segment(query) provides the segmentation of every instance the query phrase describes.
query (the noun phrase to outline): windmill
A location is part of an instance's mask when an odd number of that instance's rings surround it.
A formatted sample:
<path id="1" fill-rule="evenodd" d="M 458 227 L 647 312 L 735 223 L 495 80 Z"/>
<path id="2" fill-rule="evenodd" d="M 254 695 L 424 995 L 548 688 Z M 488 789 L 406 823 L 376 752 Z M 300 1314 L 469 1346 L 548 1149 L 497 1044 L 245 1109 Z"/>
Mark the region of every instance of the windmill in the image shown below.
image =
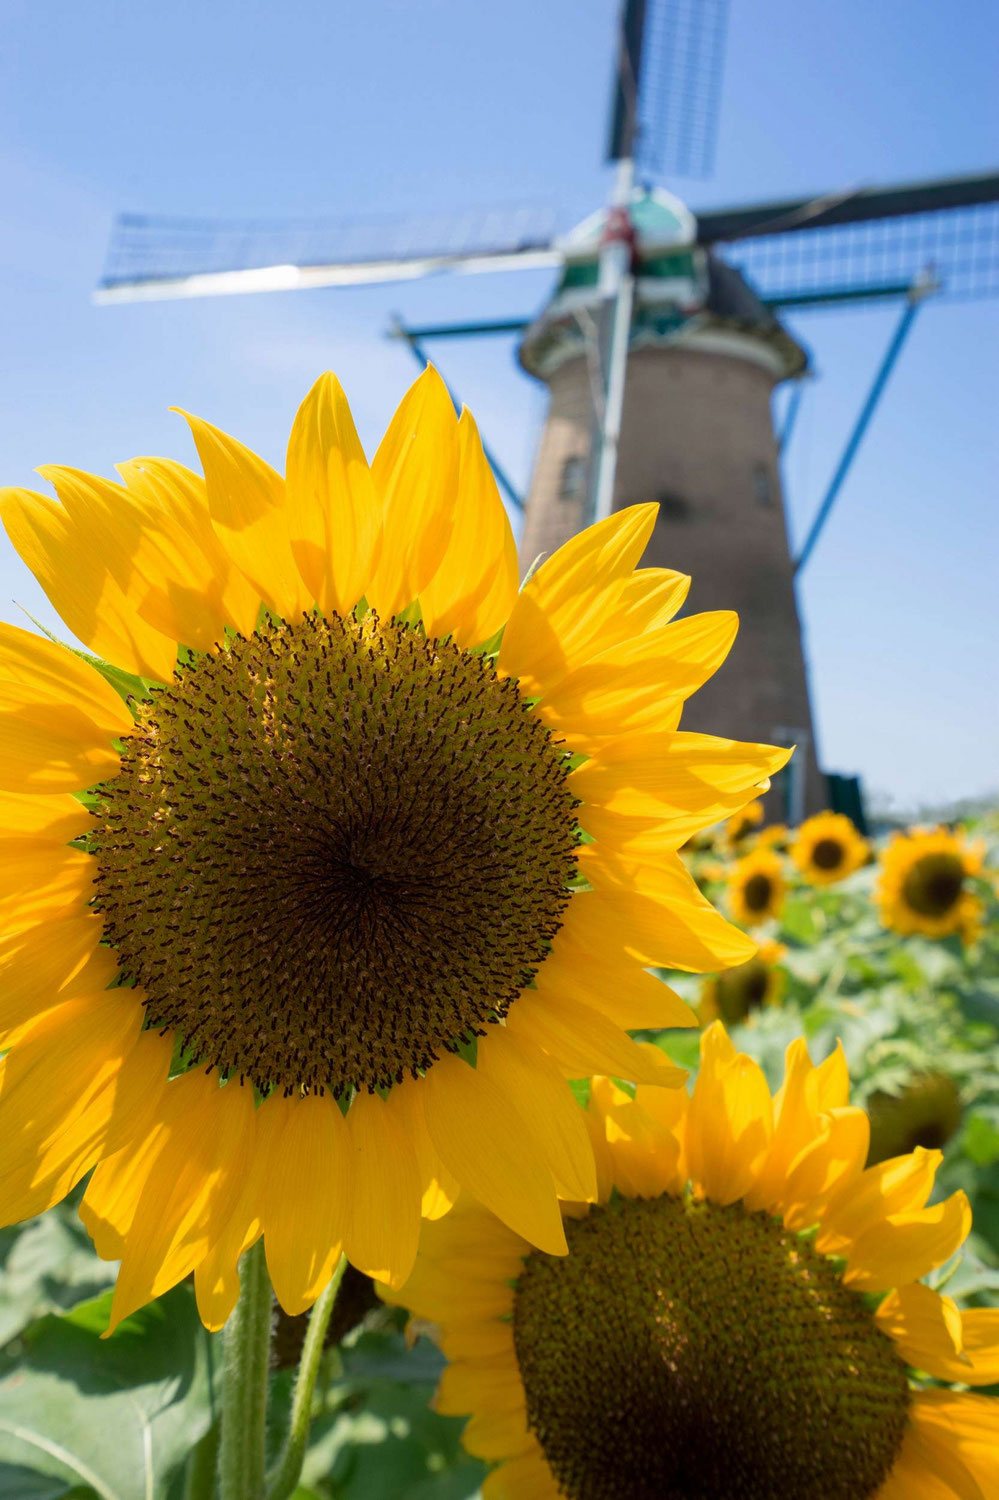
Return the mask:
<path id="1" fill-rule="evenodd" d="M 658 175 L 705 176 L 714 155 L 728 0 L 625 0 L 620 11 L 607 157 L 615 173 L 610 203 L 560 238 L 546 213 L 487 211 L 453 219 L 235 224 L 132 215 L 118 218 L 97 300 L 111 302 L 406 281 L 430 275 L 552 267 L 558 279 L 537 317 L 392 329 L 422 362 L 428 342 L 518 332 L 520 364 L 549 387 L 550 405 L 526 504 L 521 543 L 524 565 L 620 504 L 658 499 L 661 515 L 645 561 L 686 570 L 695 577 L 695 607 L 736 607 L 743 626 L 730 660 L 698 696 L 699 729 L 800 745 L 781 793 L 790 820 L 830 802 L 856 812 L 847 783 L 818 773 L 794 578 L 811 556 L 916 316 L 927 298 L 975 297 L 999 293 L 999 173 L 910 184 L 843 189 L 800 199 L 750 204 L 693 215 L 677 197 L 651 183 Z M 780 322 L 780 309 L 857 304 L 874 299 L 897 299 L 900 319 L 797 559 L 790 557 L 778 459 L 793 426 L 808 355 Z M 793 382 L 782 433 L 773 431 L 772 395 L 786 381 Z M 515 506 L 524 505 L 492 454 L 497 479 Z"/>

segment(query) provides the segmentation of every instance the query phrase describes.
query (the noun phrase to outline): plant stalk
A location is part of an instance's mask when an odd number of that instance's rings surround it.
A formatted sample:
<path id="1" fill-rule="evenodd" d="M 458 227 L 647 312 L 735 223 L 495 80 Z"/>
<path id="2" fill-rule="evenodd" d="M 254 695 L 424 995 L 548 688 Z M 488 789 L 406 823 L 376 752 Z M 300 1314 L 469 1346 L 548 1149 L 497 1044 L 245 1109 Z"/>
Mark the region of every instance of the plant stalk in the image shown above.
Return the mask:
<path id="1" fill-rule="evenodd" d="M 219 1500 L 262 1500 L 264 1484 L 267 1401 L 273 1302 L 262 1239 L 243 1254 L 239 1267 L 241 1287 L 237 1304 L 223 1332 L 223 1373 L 219 1467 Z"/>
<path id="2" fill-rule="evenodd" d="M 309 1320 L 297 1375 L 289 1427 L 283 1450 L 269 1478 L 266 1493 L 267 1500 L 289 1500 L 298 1486 L 304 1461 L 312 1415 L 313 1396 L 330 1319 L 347 1262 L 342 1255 L 331 1279 L 315 1304 Z"/>

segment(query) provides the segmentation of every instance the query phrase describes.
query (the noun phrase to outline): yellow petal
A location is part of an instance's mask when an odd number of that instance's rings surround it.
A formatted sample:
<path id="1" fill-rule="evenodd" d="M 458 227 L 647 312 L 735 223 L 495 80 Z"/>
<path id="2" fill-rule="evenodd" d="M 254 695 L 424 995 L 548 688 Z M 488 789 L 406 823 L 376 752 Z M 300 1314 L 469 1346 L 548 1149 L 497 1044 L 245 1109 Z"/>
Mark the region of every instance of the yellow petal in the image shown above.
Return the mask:
<path id="1" fill-rule="evenodd" d="M 535 1450 L 536 1442 L 526 1426 L 526 1401 L 522 1410 L 495 1410 L 489 1405 L 474 1413 L 462 1430 L 462 1445 L 470 1453 L 488 1460 L 511 1458 L 519 1454 Z"/>
<path id="2" fill-rule="evenodd" d="M 263 1149 L 267 1156 L 262 1208 L 267 1263 L 275 1293 L 285 1312 L 295 1315 L 307 1310 L 326 1286 L 340 1257 L 350 1191 L 349 1162 L 345 1122 L 334 1100 L 327 1094 L 287 1099 L 271 1096 L 260 1108 L 259 1128 L 265 1133 Z"/>
<path id="3" fill-rule="evenodd" d="M 659 1053 L 658 1060 L 642 1049 L 619 1027 L 602 1014 L 578 1001 L 569 983 L 556 975 L 549 978 L 544 967 L 536 978 L 536 988 L 524 991 L 513 1003 L 506 1019 L 507 1028 L 539 1046 L 553 1058 L 568 1078 L 584 1078 L 596 1073 L 603 1073 L 635 1082 L 655 1083 L 668 1087 L 678 1087 L 686 1076 L 683 1070 L 673 1068 L 664 1054 Z"/>
<path id="4" fill-rule="evenodd" d="M 701 1062 L 687 1119 L 687 1152 L 691 1181 L 710 1200 L 725 1205 L 744 1197 L 749 1192 L 767 1152 L 772 1134 L 772 1102 L 760 1067 L 746 1055 L 736 1053 L 722 1026 L 716 1022 L 702 1035 Z"/>
<path id="5" fill-rule="evenodd" d="M 209 1250 L 196 1266 L 194 1276 L 198 1309 L 203 1323 L 212 1332 L 224 1327 L 236 1304 L 240 1289 L 238 1265 L 241 1255 L 259 1239 L 263 1229 L 260 1211 L 262 1196 L 262 1150 L 254 1121 L 253 1158 L 247 1162 L 240 1191 L 231 1205 L 226 1203 L 224 1194 L 212 1206 L 209 1219 Z"/>
<path id="6" fill-rule="evenodd" d="M 559 1500 L 561 1493 L 539 1448 L 524 1455 L 517 1456 L 502 1464 L 487 1476 L 482 1486 L 482 1500 Z"/>
<path id="7" fill-rule="evenodd" d="M 208 504 L 215 529 L 227 553 L 269 608 L 284 620 L 295 621 L 310 609 L 313 601 L 297 567 L 291 546 L 283 480 L 272 467 L 241 443 L 205 421 L 177 409 L 190 426 L 204 471 Z"/>
<path id="8" fill-rule="evenodd" d="M 404 396 L 373 459 L 371 473 L 383 507 L 383 545 L 377 571 L 366 593 L 369 600 L 384 620 L 399 612 L 422 594 L 444 559 L 454 527 L 459 467 L 458 425 L 450 395 L 434 367 L 429 365 Z"/>
<path id="9" fill-rule="evenodd" d="M 683 1188 L 677 1179 L 681 1145 L 678 1135 L 664 1126 L 657 1114 L 650 1113 L 608 1078 L 595 1078 L 592 1082 L 589 1108 L 602 1118 L 615 1186 L 627 1196 L 653 1198 Z M 680 1118 L 685 1102 L 680 1090 L 657 1090 L 646 1086 L 643 1097 L 659 1092 L 671 1103 L 676 1100 L 676 1119 Z"/>
<path id="10" fill-rule="evenodd" d="M 193 649 L 205 652 L 221 638 L 226 625 L 247 636 L 256 626 L 260 596 L 229 559 L 212 525 L 204 479 L 179 463 L 170 460 L 142 457 L 117 466 L 127 490 L 142 507 L 142 525 L 133 560 L 146 588 L 137 607 L 145 620 L 167 635 Z"/>
<path id="11" fill-rule="evenodd" d="M 599 746 L 585 764 L 573 772 L 568 781 L 573 793 L 586 804 L 579 817 L 584 827 L 596 837 L 608 836 L 613 828 L 621 829 L 621 823 L 604 823 L 598 828 L 591 809 L 601 809 L 624 818 L 644 819 L 652 823 L 666 823 L 676 848 L 691 834 L 744 805 L 748 796 L 786 763 L 792 753 L 789 749 L 678 732 L 665 734 L 637 733 L 621 736 Z"/>
<path id="12" fill-rule="evenodd" d="M 297 412 L 289 441 L 286 466 L 287 520 L 295 562 L 309 590 L 322 610 L 347 615 L 364 594 L 373 575 L 381 543 L 381 511 L 372 478 L 341 383 L 328 371 L 317 380 Z"/>
<path id="13" fill-rule="evenodd" d="M 510 1360 L 516 1359 L 512 1327 L 510 1323 L 489 1320 L 477 1325 L 468 1325 L 454 1329 L 441 1328 L 439 1346 L 449 1360 L 498 1357 L 503 1356 Z"/>
<path id="14" fill-rule="evenodd" d="M 999 1492 L 999 1402 L 993 1397 L 939 1390 L 924 1390 L 915 1392 L 910 1410 L 910 1426 L 903 1449 L 903 1455 L 913 1472 L 919 1467 L 946 1482 L 959 1500 L 992 1500 Z M 910 1435 L 919 1439 L 918 1452 L 910 1452 Z"/>
<path id="15" fill-rule="evenodd" d="M 176 587 L 189 582 L 197 547 L 190 531 L 173 544 L 182 550 L 178 577 L 177 560 L 156 545 L 164 530 L 156 511 L 139 492 L 83 471 L 57 466 L 43 466 L 38 472 L 52 484 L 74 528 L 77 549 L 85 537 L 83 556 L 90 558 L 90 571 L 110 573 L 122 601 L 115 617 L 115 630 L 129 633 L 132 661 L 112 654 L 111 659 L 144 677 L 167 681 L 173 673 L 179 637 L 170 630 L 174 617 L 167 612 L 168 628 L 164 633 L 156 603 Z M 214 621 L 216 635 L 224 622 Z M 86 638 L 96 651 L 98 644 Z"/>
<path id="16" fill-rule="evenodd" d="M 942 1160 L 942 1153 L 917 1147 L 913 1152 L 878 1164 L 867 1169 L 856 1182 L 850 1182 L 832 1197 L 824 1213 L 817 1244 L 822 1253 L 834 1254 L 845 1250 L 849 1243 L 882 1224 L 892 1215 L 920 1210 L 930 1196 L 936 1171 Z"/>
<path id="17" fill-rule="evenodd" d="M 691 576 L 663 568 L 638 569 L 625 583 L 612 616 L 603 625 L 600 635 L 601 647 L 605 652 L 622 643 L 642 637 L 668 623 L 683 606 L 691 585 Z"/>
<path id="18" fill-rule="evenodd" d="M 422 1194 L 421 1213 L 426 1220 L 437 1220 L 449 1212 L 457 1198 L 460 1186 L 456 1178 L 445 1166 L 430 1139 L 423 1108 L 422 1080 L 407 1078 L 392 1088 L 388 1101 L 415 1153 Z"/>
<path id="19" fill-rule="evenodd" d="M 505 1357 L 491 1360 L 481 1359 L 473 1361 L 450 1363 L 442 1373 L 433 1405 L 441 1415 L 464 1415 L 482 1405 L 497 1410 L 518 1412 L 525 1410 L 525 1399 L 522 1381 L 516 1364 Z"/>
<path id="20" fill-rule="evenodd" d="M 465 408 L 458 424 L 459 466 L 454 528 L 442 562 L 420 595 L 422 617 L 428 636 L 453 636 L 458 645 L 469 649 L 488 640 L 506 623 L 517 595 L 517 553 L 511 527 L 471 413 Z"/>
<path id="21" fill-rule="evenodd" d="M 596 1194 L 596 1180 L 592 1152 L 582 1113 L 564 1079 L 543 1052 L 528 1039 L 501 1027 L 493 1027 L 478 1045 L 477 1068 L 506 1097 L 516 1099 L 519 1111 L 553 1175 L 558 1192 L 562 1197 L 580 1201 L 594 1201 Z"/>
<path id="22" fill-rule="evenodd" d="M 665 982 L 641 967 L 621 948 L 609 950 L 594 942 L 586 920 L 588 908 L 585 902 L 572 899 L 566 911 L 561 927 L 552 944 L 551 967 L 563 973 L 567 984 L 583 1003 L 599 1011 L 622 1029 L 662 1029 L 697 1024 L 693 1011 Z"/>
<path id="23" fill-rule="evenodd" d="M 0 791 L 0 858 L 16 859 L 25 853 L 68 843 L 91 829 L 92 825 L 91 815 L 79 800 L 68 794 L 45 796 L 29 795 Z"/>
<path id="24" fill-rule="evenodd" d="M 623 509 L 572 538 L 535 572 L 516 600 L 504 633 L 498 664 L 503 672 L 520 680 L 522 691 L 529 697 L 547 694 L 574 668 L 582 665 L 598 650 L 601 627 L 614 610 L 652 532 L 658 510 L 657 505 L 641 505 Z"/>
<path id="25" fill-rule="evenodd" d="M 567 1253 L 552 1173 L 539 1157 L 539 1143 L 510 1100 L 492 1083 L 458 1057 L 444 1057 L 435 1062 L 425 1076 L 425 1112 L 431 1139 L 444 1162 L 464 1188 L 514 1231 L 542 1250 L 556 1254 Z"/>
<path id="26" fill-rule="evenodd" d="M 103 494 L 94 495 L 93 517 L 84 506 L 72 511 L 61 502 L 31 491 L 10 489 L 0 492 L 0 509 L 9 538 L 72 633 L 98 656 L 142 677 L 164 682 L 171 676 L 176 658 L 176 644 L 138 615 L 136 591 L 123 589 L 111 561 L 119 562 L 119 573 L 130 570 L 125 551 L 118 541 L 111 508 Z M 71 486 L 84 490 L 87 479 L 123 496 L 127 493 L 109 482 L 63 470 L 43 470 L 46 475 L 59 476 L 59 489 L 64 495 Z"/>
<path id="27" fill-rule="evenodd" d="M 539 716 L 574 750 L 588 750 L 592 739 L 657 729 L 662 724 L 664 708 L 672 716 L 677 702 L 686 700 L 718 669 L 732 647 L 738 627 L 738 617 L 729 611 L 693 616 L 600 653 L 585 665 L 568 674 L 546 695 L 538 709 Z"/>
<path id="28" fill-rule="evenodd" d="M 820 1220 L 824 1203 L 832 1194 L 841 1192 L 846 1185 L 858 1181 L 863 1171 L 869 1151 L 870 1127 L 868 1116 L 863 1109 L 848 1107 L 829 1111 L 820 1118 L 816 1138 L 803 1148 L 789 1166 L 783 1186 L 771 1179 L 768 1185 L 768 1196 L 771 1207 L 782 1209 L 785 1224 L 797 1229 L 806 1229 Z"/>
<path id="29" fill-rule="evenodd" d="M 97 867 L 93 857 L 78 849 L 63 846 L 57 853 L 37 852 L 24 856 L 18 864 L 0 862 L 0 923 L 6 936 L 22 931 L 40 921 L 85 913 L 91 894 Z"/>
<path id="30" fill-rule="evenodd" d="M 351 1185 L 343 1242 L 348 1259 L 361 1271 L 396 1288 L 407 1280 L 416 1256 L 419 1233 L 422 1191 L 416 1157 L 395 1113 L 378 1095 L 359 1094 L 352 1103 L 346 1118 L 346 1148 L 349 1158 L 349 1178 Z"/>
<path id="31" fill-rule="evenodd" d="M 587 903 L 585 911 L 591 923 L 594 940 L 608 945 L 621 940 L 641 965 L 708 973 L 748 961 L 756 953 L 756 943 L 731 924 L 707 902 L 689 877 L 680 878 L 677 871 L 636 866 L 628 883 L 620 886 L 602 885 L 597 890 L 581 892 L 572 899 Z M 587 861 L 587 874 L 593 875 L 596 861 Z"/>
<path id="32" fill-rule="evenodd" d="M 959 1191 L 941 1203 L 924 1209 L 894 1216 L 861 1235 L 850 1249 L 844 1281 L 859 1290 L 878 1291 L 920 1279 L 947 1260 L 961 1247 L 971 1230 L 971 1211 L 966 1195 Z"/>
<path id="33" fill-rule="evenodd" d="M 961 1313 L 952 1299 L 941 1295 L 923 1283 L 913 1283 L 890 1292 L 877 1309 L 875 1318 L 880 1328 L 895 1343 L 898 1354 L 910 1366 L 945 1380 L 965 1381 L 971 1368 L 971 1360 L 962 1355 L 963 1341 Z"/>
<path id="34" fill-rule="evenodd" d="M 171 1080 L 161 1095 L 157 1119 L 149 1133 L 144 1173 L 138 1182 L 130 1181 L 128 1223 L 115 1223 L 113 1204 L 117 1204 L 117 1175 L 127 1167 L 132 1145 L 99 1166 L 87 1194 L 91 1215 L 108 1221 L 121 1237 L 121 1264 L 114 1295 L 108 1332 L 112 1332 L 119 1322 L 190 1274 L 210 1246 L 210 1214 L 214 1200 L 227 1194 L 232 1199 L 250 1161 L 254 1121 L 252 1090 L 233 1082 L 220 1089 L 217 1076 L 195 1071 Z"/>
<path id="35" fill-rule="evenodd" d="M 130 730 L 133 720 L 121 698 L 88 663 L 67 648 L 10 625 L 0 624 L 0 786 L 10 791 L 49 793 L 82 789 L 118 772 L 120 759 L 109 740 Z"/>
<path id="36" fill-rule="evenodd" d="M 49 1011 L 22 1032 L 4 1060 L 0 1085 L 0 1222 L 9 1223 L 37 1214 L 60 1201 L 105 1152 L 119 1149 L 119 1134 L 142 1128 L 168 1070 L 171 1046 L 156 1035 L 148 1041 L 140 1036 L 143 1008 L 130 990 L 116 989 L 97 996 L 72 999 Z"/>
<path id="37" fill-rule="evenodd" d="M 0 941 L 0 1045 L 5 1045 L 11 1034 L 33 1018 L 56 1005 L 79 994 L 95 994 L 107 988 L 117 973 L 117 964 L 110 949 L 99 946 L 102 929 L 101 919 L 92 914 L 53 919 L 49 917 L 14 932 L 8 931 Z"/>
<path id="38" fill-rule="evenodd" d="M 746 1203 L 752 1209 L 785 1209 L 789 1203 L 829 1191 L 838 1177 L 822 1157 L 829 1151 L 832 1126 L 821 1118 L 831 1106 L 831 1101 L 845 1096 L 848 1086 L 841 1046 L 819 1068 L 813 1067 L 804 1038 L 795 1039 L 786 1051 L 784 1080 L 774 1099 L 774 1130 L 767 1156 Z M 858 1146 L 865 1137 L 861 1111 L 849 1115 L 849 1125 L 836 1125 L 836 1158 L 838 1162 L 844 1145 Z M 793 1165 L 796 1173 L 792 1190 L 789 1181 Z M 865 1162 L 862 1157 L 856 1165 L 860 1170 Z"/>

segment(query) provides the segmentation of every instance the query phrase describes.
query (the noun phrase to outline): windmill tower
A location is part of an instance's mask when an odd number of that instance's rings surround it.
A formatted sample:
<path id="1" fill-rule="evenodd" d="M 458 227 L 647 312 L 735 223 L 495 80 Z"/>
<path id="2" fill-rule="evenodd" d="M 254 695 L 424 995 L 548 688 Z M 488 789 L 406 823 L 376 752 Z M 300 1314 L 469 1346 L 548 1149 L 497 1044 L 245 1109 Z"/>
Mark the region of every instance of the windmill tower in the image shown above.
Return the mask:
<path id="1" fill-rule="evenodd" d="M 550 406 L 526 507 L 488 447 L 496 478 L 513 508 L 525 510 L 521 548 L 525 566 L 591 521 L 633 501 L 659 500 L 661 516 L 646 560 L 692 574 L 691 609 L 736 608 L 742 621 L 729 662 L 698 695 L 693 727 L 719 734 L 796 744 L 800 748 L 768 802 L 771 815 L 793 821 L 821 805 L 855 813 L 860 797 L 841 801 L 845 779 L 818 774 L 794 580 L 814 550 L 923 299 L 932 290 L 943 299 L 999 295 L 999 173 L 856 189 L 693 214 L 671 193 L 636 185 L 636 175 L 704 176 L 710 169 L 718 116 L 727 0 L 621 0 L 607 157 L 616 167 L 609 204 L 565 237 L 555 236 L 549 216 L 522 209 L 398 221 L 222 222 L 139 215 L 119 216 L 96 300 L 108 303 L 396 282 L 432 275 L 551 268 L 558 281 L 536 317 L 391 328 L 423 364 L 429 340 L 520 334 L 519 362 L 550 391 Z M 804 541 L 792 562 L 787 541 L 778 457 L 790 434 L 808 368 L 805 351 L 779 322 L 780 311 L 860 305 L 878 299 L 901 303 L 900 318 Z M 773 429 L 772 396 L 782 381 L 793 385 L 779 444 Z"/>
<path id="2" fill-rule="evenodd" d="M 798 744 L 797 814 L 825 806 L 825 790 L 819 777 L 772 416 L 772 393 L 777 383 L 804 373 L 807 356 L 735 270 L 696 245 L 696 228 L 690 212 L 670 193 L 635 190 L 628 215 L 634 293 L 611 508 L 657 500 L 660 516 L 644 561 L 692 574 L 691 609 L 735 608 L 742 625 L 727 664 L 699 691 L 690 724 L 703 732 Z M 551 398 L 526 504 L 520 547 L 524 569 L 540 554 L 551 552 L 586 523 L 592 504 L 588 479 L 593 441 L 593 370 L 591 328 L 600 317 L 599 260 L 610 214 L 601 211 L 588 219 L 564 241 L 565 266 L 553 298 L 527 329 L 518 352 L 522 367 L 547 385 Z"/>

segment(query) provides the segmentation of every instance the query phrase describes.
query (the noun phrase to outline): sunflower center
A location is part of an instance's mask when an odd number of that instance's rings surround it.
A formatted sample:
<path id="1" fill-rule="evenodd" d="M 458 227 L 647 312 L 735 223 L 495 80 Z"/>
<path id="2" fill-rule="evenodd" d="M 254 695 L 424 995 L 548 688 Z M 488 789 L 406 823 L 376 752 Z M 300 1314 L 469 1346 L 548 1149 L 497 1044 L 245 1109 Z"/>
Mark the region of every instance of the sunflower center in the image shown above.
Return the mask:
<path id="1" fill-rule="evenodd" d="M 769 980 L 768 966 L 758 960 L 751 960 L 747 963 L 719 975 L 716 981 L 718 1009 L 722 1019 L 729 1024 L 744 1020 L 753 1010 L 762 1006 L 766 998 Z"/>
<path id="2" fill-rule="evenodd" d="M 812 863 L 819 869 L 827 871 L 837 869 L 842 862 L 844 855 L 843 845 L 837 840 L 832 838 L 824 838 L 817 841 L 812 851 Z"/>
<path id="3" fill-rule="evenodd" d="M 310 616 L 297 625 L 269 624 L 196 661 L 140 709 L 117 776 L 105 785 L 94 847 L 99 867 L 96 902 L 125 978 L 141 986 L 150 1024 L 177 1032 L 191 1058 L 268 1090 L 376 1088 L 423 1069 L 500 1018 L 543 961 L 568 901 L 577 837 L 565 757 L 510 680 L 499 680 L 488 660 L 369 613 L 364 619 Z"/>
<path id="4" fill-rule="evenodd" d="M 769 908 L 772 897 L 772 882 L 769 876 L 761 873 L 755 873 L 747 879 L 743 888 L 743 898 L 746 908 L 752 912 L 764 912 Z"/>
<path id="5" fill-rule="evenodd" d="M 903 898 L 912 910 L 925 917 L 942 917 L 950 911 L 961 895 L 965 872 L 962 860 L 956 854 L 941 852 L 925 855 L 916 862 L 906 876 L 903 886 Z"/>
<path id="6" fill-rule="evenodd" d="M 664 1196 L 653 1200 L 619 1198 L 566 1225 L 570 1253 L 565 1259 L 532 1252 L 516 1285 L 513 1327 L 529 1422 L 560 1487 L 569 1500 L 815 1500 L 866 1500 L 876 1494 L 895 1462 L 907 1423 L 908 1385 L 905 1367 L 859 1297 L 845 1288 L 830 1261 L 766 1214 Z"/>

